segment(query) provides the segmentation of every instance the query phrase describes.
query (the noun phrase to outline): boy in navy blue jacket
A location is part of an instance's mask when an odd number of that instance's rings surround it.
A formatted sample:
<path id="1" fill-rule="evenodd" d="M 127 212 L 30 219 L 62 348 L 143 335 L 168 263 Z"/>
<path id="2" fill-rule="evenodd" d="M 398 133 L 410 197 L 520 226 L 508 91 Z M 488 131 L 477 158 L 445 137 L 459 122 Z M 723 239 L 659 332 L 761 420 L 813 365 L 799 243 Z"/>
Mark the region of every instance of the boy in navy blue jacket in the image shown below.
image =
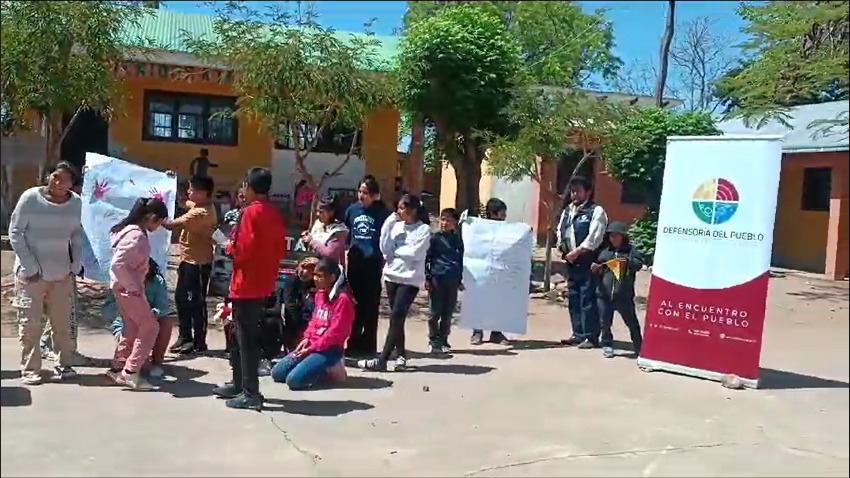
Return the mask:
<path id="1" fill-rule="evenodd" d="M 448 341 L 453 313 L 457 303 L 458 291 L 463 289 L 462 279 L 464 246 L 462 239 L 456 228 L 460 217 L 454 208 L 447 208 L 441 211 L 440 219 L 439 232 L 432 235 L 425 263 L 426 282 L 425 287 L 429 291 L 430 301 L 429 337 L 431 353 L 447 353 L 451 350 Z"/>

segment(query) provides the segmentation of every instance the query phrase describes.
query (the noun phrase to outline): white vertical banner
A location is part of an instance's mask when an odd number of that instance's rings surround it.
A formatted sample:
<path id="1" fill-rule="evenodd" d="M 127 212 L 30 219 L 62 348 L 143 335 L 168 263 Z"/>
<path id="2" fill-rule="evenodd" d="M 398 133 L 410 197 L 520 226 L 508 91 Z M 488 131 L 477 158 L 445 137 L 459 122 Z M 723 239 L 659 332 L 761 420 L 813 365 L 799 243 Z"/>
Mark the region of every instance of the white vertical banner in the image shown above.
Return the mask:
<path id="1" fill-rule="evenodd" d="M 160 199 L 168 206 L 169 218 L 174 218 L 177 186 L 177 179 L 163 173 L 115 158 L 95 153 L 86 153 L 85 173 L 82 194 L 82 223 L 84 234 L 84 247 L 82 262 L 86 278 L 100 282 L 108 282 L 112 251 L 110 239 L 110 228 L 126 217 L 136 200 L 143 197 L 155 197 Z M 168 255 L 171 237 L 171 232 L 162 228 L 149 234 L 151 246 L 151 255 L 163 271 L 167 270 Z"/>
<path id="2" fill-rule="evenodd" d="M 655 255 L 645 320 L 645 339 L 638 363 L 645 368 L 665 370 L 719 380 L 728 375 L 736 375 L 748 386 L 757 386 L 767 294 L 782 153 L 782 138 L 778 136 L 731 136 L 672 137 L 668 140 Z"/>
<path id="3" fill-rule="evenodd" d="M 460 326 L 469 329 L 493 330 L 518 334 L 526 334 L 529 303 L 528 289 L 530 277 L 533 246 L 533 234 L 529 225 L 522 223 L 511 223 L 472 217 L 462 221 L 462 235 L 465 252 L 463 258 L 464 263 L 463 282 L 465 287 L 461 308 Z"/>

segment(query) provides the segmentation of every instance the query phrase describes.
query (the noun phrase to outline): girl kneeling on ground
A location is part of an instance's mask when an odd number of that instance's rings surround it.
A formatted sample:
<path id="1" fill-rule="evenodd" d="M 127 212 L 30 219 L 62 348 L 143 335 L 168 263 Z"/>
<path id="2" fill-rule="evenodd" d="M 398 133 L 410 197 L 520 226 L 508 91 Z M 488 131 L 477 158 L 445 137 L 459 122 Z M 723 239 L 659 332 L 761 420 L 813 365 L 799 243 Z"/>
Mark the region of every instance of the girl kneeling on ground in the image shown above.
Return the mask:
<path id="1" fill-rule="evenodd" d="M 152 378 L 160 378 L 165 374 L 162 367 L 175 321 L 168 317 L 169 307 L 167 284 L 156 262 L 150 257 L 148 273 L 145 278 L 145 297 L 153 313 L 159 320 L 159 330 L 151 354 L 148 375 Z M 119 342 L 123 336 L 124 326 L 124 320 L 118 312 L 114 296 L 109 293 L 103 307 L 103 315 L 108 318 L 114 317 L 111 328 L 113 334 Z M 116 373 L 121 370 L 117 368 L 112 373 Z"/>
<path id="2" fill-rule="evenodd" d="M 274 366 L 271 375 L 275 382 L 286 383 L 292 390 L 309 388 L 323 379 L 341 380 L 345 373 L 342 361 L 345 344 L 349 336 L 354 318 L 354 303 L 346 287 L 343 269 L 334 259 L 326 258 L 320 260 L 316 266 L 313 279 L 317 288 L 314 312 L 301 341 L 294 350 Z"/>

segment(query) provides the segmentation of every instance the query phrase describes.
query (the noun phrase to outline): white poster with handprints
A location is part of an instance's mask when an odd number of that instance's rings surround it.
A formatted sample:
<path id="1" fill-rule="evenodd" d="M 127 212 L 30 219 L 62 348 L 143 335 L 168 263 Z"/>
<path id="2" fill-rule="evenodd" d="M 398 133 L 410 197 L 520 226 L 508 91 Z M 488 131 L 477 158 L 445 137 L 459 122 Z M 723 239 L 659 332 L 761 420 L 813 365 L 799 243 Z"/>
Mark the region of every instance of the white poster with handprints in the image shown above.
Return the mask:
<path id="1" fill-rule="evenodd" d="M 111 257 L 110 228 L 127 216 L 136 200 L 143 197 L 153 197 L 161 199 L 167 205 L 170 219 L 174 216 L 177 181 L 164 173 L 111 157 L 94 153 L 87 153 L 82 194 L 82 223 L 84 234 L 84 248 L 82 262 L 86 279 L 108 283 Z M 168 252 L 172 233 L 162 228 L 149 234 L 151 246 L 151 255 L 163 271 L 167 270 Z"/>

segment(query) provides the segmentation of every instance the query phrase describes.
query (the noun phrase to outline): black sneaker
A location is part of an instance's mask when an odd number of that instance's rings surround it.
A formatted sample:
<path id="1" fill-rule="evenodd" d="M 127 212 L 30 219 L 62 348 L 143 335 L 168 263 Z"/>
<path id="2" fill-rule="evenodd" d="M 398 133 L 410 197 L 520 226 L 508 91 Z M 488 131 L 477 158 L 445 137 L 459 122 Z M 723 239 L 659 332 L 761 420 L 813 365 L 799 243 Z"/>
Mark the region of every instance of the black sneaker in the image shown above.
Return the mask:
<path id="1" fill-rule="evenodd" d="M 497 331 L 493 331 L 495 332 L 491 332 L 489 342 L 502 345 L 509 345 L 510 343 L 509 339 L 502 333 Z"/>
<path id="2" fill-rule="evenodd" d="M 186 355 L 194 353 L 195 349 L 194 345 L 190 342 L 187 342 L 182 345 L 173 351 L 173 353 L 181 355 Z"/>
<path id="3" fill-rule="evenodd" d="M 194 352 L 199 353 L 204 353 L 208 351 L 209 349 L 206 343 L 202 343 L 204 344 L 197 344 L 193 346 L 193 348 Z"/>
<path id="4" fill-rule="evenodd" d="M 191 340 L 181 339 L 178 338 L 176 342 L 169 347 L 169 351 L 172 353 L 178 353 L 178 351 L 184 348 L 187 344 L 191 344 L 192 342 Z"/>
<path id="5" fill-rule="evenodd" d="M 474 331 L 471 337 L 470 342 L 471 345 L 481 345 L 483 342 L 483 331 Z"/>
<path id="6" fill-rule="evenodd" d="M 235 398 L 241 394 L 241 389 L 236 387 L 233 383 L 228 382 L 221 386 L 214 388 L 212 391 L 213 394 L 220 398 L 230 399 Z"/>
<path id="7" fill-rule="evenodd" d="M 587 349 L 591 349 L 595 348 L 595 346 L 589 339 L 585 339 L 580 344 L 579 343 L 577 348 L 580 349 L 586 350 Z"/>
<path id="8" fill-rule="evenodd" d="M 237 409 L 245 409 L 249 410 L 262 411 L 263 405 L 263 398 L 250 396 L 241 393 L 239 395 L 226 401 L 225 404 L 228 408 Z"/>
<path id="9" fill-rule="evenodd" d="M 572 336 L 571 338 L 565 339 L 560 340 L 561 345 L 568 346 L 576 346 L 582 343 L 582 341 L 578 338 L 576 336 Z"/>

